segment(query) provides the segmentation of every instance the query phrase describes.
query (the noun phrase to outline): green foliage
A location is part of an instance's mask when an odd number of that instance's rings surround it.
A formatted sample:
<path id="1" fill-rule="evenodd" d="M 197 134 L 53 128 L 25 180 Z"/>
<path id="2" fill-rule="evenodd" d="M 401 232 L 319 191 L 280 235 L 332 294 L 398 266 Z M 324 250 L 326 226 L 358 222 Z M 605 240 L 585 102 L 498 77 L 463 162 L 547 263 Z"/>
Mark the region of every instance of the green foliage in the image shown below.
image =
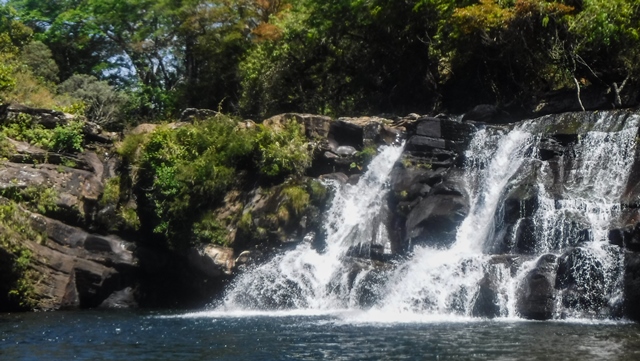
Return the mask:
<path id="1" fill-rule="evenodd" d="M 96 78 L 92 76 L 83 74 L 77 74 L 69 78 L 58 86 L 58 92 L 82 100 L 84 106 L 83 113 L 89 120 L 98 124 L 108 129 L 120 129 L 123 127 L 124 119 L 123 109 L 129 100 L 123 93 L 117 91 L 105 81 L 100 81 Z"/>
<path id="2" fill-rule="evenodd" d="M 638 26 L 638 21 L 640 18 L 639 10 L 640 4 L 634 1 L 622 0 L 585 0 L 583 4 L 583 9 L 575 18 L 571 26 L 571 30 L 576 34 L 581 36 L 586 46 L 629 46 L 633 43 L 637 43 L 640 37 Z"/>
<path id="3" fill-rule="evenodd" d="M 138 169 L 138 187 L 145 190 L 144 197 L 153 210 L 153 231 L 170 239 L 212 240 L 217 243 L 222 242 L 221 233 L 224 225 L 213 218 L 209 211 L 221 202 L 228 190 L 242 182 L 243 174 L 248 171 L 262 176 L 262 181 L 267 182 L 301 175 L 310 164 L 311 157 L 307 142 L 298 124 L 294 123 L 278 128 L 264 126 L 248 127 L 227 116 L 218 116 L 174 129 L 168 126 L 160 126 L 147 135 L 128 135 L 120 145 L 118 151 L 132 166 Z M 299 209 L 301 200 L 293 188 L 285 196 L 291 204 L 294 213 Z"/>
<path id="4" fill-rule="evenodd" d="M 280 193 L 283 197 L 283 203 L 296 215 L 301 215 L 308 205 L 309 205 L 310 197 L 309 193 L 303 188 L 299 186 L 291 185 L 293 186 L 288 186 Z"/>
<path id="5" fill-rule="evenodd" d="M 3 128 L 2 133 L 6 136 L 18 140 L 27 142 L 31 144 L 45 148 L 49 147 L 51 138 L 53 133 L 51 130 L 46 129 L 40 124 L 36 123 L 31 115 L 23 113 L 21 113 Z"/>
<path id="6" fill-rule="evenodd" d="M 133 230 L 138 230 L 140 227 L 140 220 L 137 213 L 135 209 L 126 206 L 120 208 L 120 216 L 123 220 L 126 228 Z"/>
<path id="7" fill-rule="evenodd" d="M 517 106 L 548 91 L 592 84 L 615 89 L 625 80 L 640 78 L 640 2 L 629 0 L 372 0 L 365 1 L 319 0 L 231 0 L 119 0 L 55 1 L 11 0 L 0 8 L 0 54 L 0 92 L 1 100 L 44 105 L 60 101 L 47 92 L 47 84 L 55 80 L 55 64 L 59 69 L 59 78 L 76 84 L 78 79 L 92 80 L 65 93 L 86 103 L 86 117 L 119 130 L 140 120 L 167 120 L 186 107 L 217 108 L 256 118 L 289 111 L 341 115 L 387 112 L 465 111 L 475 103 L 495 103 Z M 275 167 L 265 173 L 279 173 Z"/>
<path id="8" fill-rule="evenodd" d="M 20 17 L 17 11 L 12 7 L 2 3 L 0 6 L 0 53 L 16 55 L 22 47 L 30 42 L 33 33 L 31 29 L 19 20 Z"/>
<path id="9" fill-rule="evenodd" d="M 291 111 L 299 111 L 335 115 L 342 115 L 405 108 L 416 110 L 429 109 L 436 80 L 433 75 L 437 61 L 431 60 L 428 43 L 436 28 L 435 13 L 429 8 L 421 9 L 412 1 L 401 2 L 386 0 L 360 1 L 329 1 L 308 0 L 295 2 L 291 9 L 272 22 L 278 27 L 278 36 L 257 43 L 240 64 L 243 89 L 240 105 L 242 110 L 252 116 L 263 116 Z"/>
<path id="10" fill-rule="evenodd" d="M 5 94 L 11 91 L 15 88 L 16 84 L 16 80 L 13 76 L 14 71 L 14 67 L 8 62 L 0 57 L 0 94 Z M 0 102 L 5 102 L 6 95 L 0 97 Z"/>
<path id="11" fill-rule="evenodd" d="M 13 282 L 9 287 L 9 297 L 15 300 L 18 305 L 26 309 L 33 308 L 36 303 L 33 292 L 34 288 L 38 281 L 38 276 L 36 272 L 30 268 L 33 256 L 31 251 L 23 245 L 23 241 L 28 240 L 38 242 L 43 242 L 46 238 L 46 234 L 38 231 L 33 228 L 29 219 L 29 214 L 22 210 L 17 203 L 5 200 L 0 203 L 0 227 L 2 230 L 0 233 L 0 247 L 11 256 L 11 264 L 10 269 L 11 273 L 10 278 Z"/>
<path id="12" fill-rule="evenodd" d="M 51 50 L 43 43 L 39 41 L 33 41 L 22 48 L 20 56 L 20 61 L 24 64 L 28 66 L 30 70 L 35 76 L 40 78 L 44 81 L 50 83 L 57 83 L 59 79 L 58 76 L 59 70 L 57 65 L 53 59 Z"/>
<path id="13" fill-rule="evenodd" d="M 257 135 L 257 142 L 260 153 L 259 165 L 261 174 L 274 178 L 281 178 L 290 174 L 301 175 L 311 165 L 311 153 L 303 133 L 299 125 L 293 121 L 285 125 L 284 129 L 274 129 L 262 126 Z"/>
<path id="14" fill-rule="evenodd" d="M 101 205 L 117 204 L 120 198 L 120 184 L 121 180 L 119 175 L 114 177 L 110 178 L 106 181 L 100 202 Z"/>
<path id="15" fill-rule="evenodd" d="M 10 155 L 15 154 L 16 149 L 14 145 L 10 142 L 4 134 L 0 133 L 0 160 L 8 158 Z"/>
<path id="16" fill-rule="evenodd" d="M 34 212 L 46 214 L 57 210 L 58 193 L 54 188 L 43 186 L 31 186 L 23 188 L 14 187 L 10 188 L 6 188 L 0 191 L 1 196 L 12 200 L 19 203 Z"/>
<path id="17" fill-rule="evenodd" d="M 248 132 L 235 132 L 235 121 L 228 118 L 222 117 L 174 130 L 162 126 L 148 136 L 142 148 L 141 164 L 143 168 L 151 173 L 153 180 L 153 190 L 152 195 L 158 216 L 179 217 L 193 206 L 218 200 L 234 179 L 234 166 L 249 156 L 253 148 L 252 137 Z M 158 231 L 168 227 L 162 226 Z"/>
<path id="18" fill-rule="evenodd" d="M 139 154 L 139 150 L 141 146 L 145 140 L 145 134 L 128 134 L 123 140 L 117 147 L 116 151 L 121 157 L 127 161 L 132 164 L 137 162 L 137 155 Z"/>
<path id="19" fill-rule="evenodd" d="M 210 243 L 224 246 L 228 246 L 227 236 L 228 232 L 220 223 L 212 213 L 206 213 L 199 222 L 194 223 L 193 228 L 194 241 L 201 243 Z"/>
<path id="20" fill-rule="evenodd" d="M 315 202 L 321 202 L 325 200 L 328 193 L 327 187 L 321 182 L 321 181 L 313 179 L 309 182 L 309 187 L 311 199 Z"/>
<path id="21" fill-rule="evenodd" d="M 17 117 L 9 122 L 2 130 L 3 135 L 14 139 L 27 142 L 33 145 L 57 152 L 81 152 L 83 149 L 84 136 L 83 129 L 84 123 L 80 121 L 70 121 L 64 125 L 58 125 L 53 129 L 47 129 L 43 126 L 35 121 L 31 115 L 23 113 L 19 113 Z"/>
<path id="22" fill-rule="evenodd" d="M 247 212 L 242 214 L 241 218 L 238 222 L 237 225 L 239 230 L 245 234 L 250 234 L 253 227 L 253 218 L 251 212 Z"/>
<path id="23" fill-rule="evenodd" d="M 84 135 L 83 130 L 84 123 L 80 121 L 71 121 L 64 125 L 57 125 L 53 130 L 49 144 L 48 149 L 58 152 L 82 152 L 83 150 Z"/>
<path id="24" fill-rule="evenodd" d="M 84 102 L 80 101 L 71 102 L 73 103 L 54 106 L 53 109 L 61 112 L 70 114 L 78 116 L 83 116 L 85 115 L 86 105 Z"/>
<path id="25" fill-rule="evenodd" d="M 356 157 L 361 166 L 365 166 L 377 155 L 378 151 L 376 146 L 366 146 L 360 151 L 356 153 Z"/>

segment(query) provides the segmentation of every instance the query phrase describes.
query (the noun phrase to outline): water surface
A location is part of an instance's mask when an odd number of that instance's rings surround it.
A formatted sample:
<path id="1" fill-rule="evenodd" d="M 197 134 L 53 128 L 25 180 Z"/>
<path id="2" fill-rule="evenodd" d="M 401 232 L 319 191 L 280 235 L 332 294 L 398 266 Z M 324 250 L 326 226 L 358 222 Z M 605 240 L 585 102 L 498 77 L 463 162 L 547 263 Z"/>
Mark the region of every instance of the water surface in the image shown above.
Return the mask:
<path id="1" fill-rule="evenodd" d="M 515 320 L 433 319 L 405 317 L 398 322 L 373 314 L 348 312 L 323 314 L 287 313 L 235 313 L 205 312 L 184 314 L 172 312 L 100 312 L 86 311 L 0 315 L 0 360 L 321 360 L 551 360 L 640 360 L 640 326 L 632 323 L 569 321 L 538 322 Z"/>

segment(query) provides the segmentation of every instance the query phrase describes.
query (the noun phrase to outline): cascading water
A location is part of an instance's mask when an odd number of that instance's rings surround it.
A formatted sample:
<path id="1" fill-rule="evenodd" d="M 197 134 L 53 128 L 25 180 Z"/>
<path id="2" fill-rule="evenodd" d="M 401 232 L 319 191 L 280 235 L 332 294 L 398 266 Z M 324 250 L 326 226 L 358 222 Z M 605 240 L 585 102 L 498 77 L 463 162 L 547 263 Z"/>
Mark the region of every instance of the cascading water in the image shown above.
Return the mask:
<path id="1" fill-rule="evenodd" d="M 277 256 L 267 263 L 242 275 L 226 297 L 224 307 L 228 309 L 246 308 L 253 309 L 303 308 L 318 309 L 335 309 L 355 306 L 355 296 L 359 281 L 365 277 L 368 270 L 366 266 L 357 270 L 358 265 L 343 262 L 343 258 L 349 250 L 355 247 L 368 247 L 375 238 L 384 247 L 389 239 L 381 239 L 385 234 L 384 226 L 378 218 L 388 186 L 388 177 L 394 164 L 402 152 L 402 147 L 386 147 L 371 163 L 368 170 L 361 178 L 356 186 L 344 185 L 336 194 L 331 207 L 328 212 L 326 230 L 327 234 L 326 249 L 322 252 L 313 249 L 310 244 L 303 244 L 291 251 Z"/>
<path id="2" fill-rule="evenodd" d="M 613 114 L 604 112 L 571 142 L 569 154 L 562 153 L 550 160 L 541 158 L 547 123 L 542 119 L 523 122 L 512 129 L 487 127 L 476 132 L 465 153 L 464 179 L 470 198 L 469 212 L 458 228 L 454 244 L 447 248 L 423 245 L 414 247 L 408 256 L 384 264 L 351 256 L 356 248 L 359 255 L 373 245 L 388 250 L 390 242 L 381 211 L 386 201 L 389 174 L 402 153 L 402 147 L 385 147 L 371 163 L 367 172 L 356 186 L 345 185 L 338 188 L 326 221 L 327 247 L 320 251 L 306 243 L 242 274 L 227 293 L 219 310 L 250 310 L 296 309 L 327 310 L 346 309 L 366 310 L 367 314 L 508 317 L 540 318 L 538 314 L 526 315 L 522 305 L 533 301 L 526 299 L 528 280 L 547 276 L 546 288 L 555 288 L 551 317 L 610 317 L 620 299 L 623 258 L 622 248 L 609 245 L 608 230 L 621 214 L 620 199 L 634 159 L 639 116 L 631 115 L 621 120 Z M 516 194 L 520 209 L 515 211 L 511 205 Z"/>

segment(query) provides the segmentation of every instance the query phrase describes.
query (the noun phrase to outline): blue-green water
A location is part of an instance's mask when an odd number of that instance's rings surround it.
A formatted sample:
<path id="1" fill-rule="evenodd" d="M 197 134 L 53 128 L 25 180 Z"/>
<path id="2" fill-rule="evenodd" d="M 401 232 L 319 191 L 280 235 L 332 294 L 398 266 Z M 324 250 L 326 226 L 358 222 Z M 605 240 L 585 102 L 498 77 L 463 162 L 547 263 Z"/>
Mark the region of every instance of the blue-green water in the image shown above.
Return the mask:
<path id="1" fill-rule="evenodd" d="M 326 315 L 280 314 L 276 315 L 207 313 L 182 314 L 166 312 L 99 312 L 86 311 L 0 315 L 0 360 L 322 360 L 604 360 L 640 360 L 640 326 L 632 323 L 546 322 L 533 322 L 513 320 L 488 321 L 456 320 L 424 320 L 396 322 L 389 320 L 369 322 L 366 315 L 355 317 L 339 313 Z"/>

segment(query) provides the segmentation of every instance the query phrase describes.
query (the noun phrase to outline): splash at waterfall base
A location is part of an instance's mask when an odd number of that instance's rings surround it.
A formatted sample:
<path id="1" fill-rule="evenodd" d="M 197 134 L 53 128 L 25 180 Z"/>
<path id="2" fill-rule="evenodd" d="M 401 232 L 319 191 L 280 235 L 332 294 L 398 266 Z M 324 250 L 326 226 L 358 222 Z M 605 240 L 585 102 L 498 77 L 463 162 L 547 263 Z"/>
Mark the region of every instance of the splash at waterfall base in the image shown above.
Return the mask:
<path id="1" fill-rule="evenodd" d="M 640 319 L 640 218 L 640 156 L 637 144 L 640 115 L 631 111 L 554 114 L 509 125 L 492 125 L 468 120 L 421 118 L 407 128 L 407 139 L 402 147 L 384 146 L 356 185 L 334 181 L 335 196 L 325 216 L 323 241 L 300 243 L 264 262 L 248 267 L 229 287 L 224 298 L 215 305 L 216 312 L 292 310 L 318 312 L 337 310 L 363 311 L 370 317 L 396 319 L 457 317 L 551 319 Z"/>

